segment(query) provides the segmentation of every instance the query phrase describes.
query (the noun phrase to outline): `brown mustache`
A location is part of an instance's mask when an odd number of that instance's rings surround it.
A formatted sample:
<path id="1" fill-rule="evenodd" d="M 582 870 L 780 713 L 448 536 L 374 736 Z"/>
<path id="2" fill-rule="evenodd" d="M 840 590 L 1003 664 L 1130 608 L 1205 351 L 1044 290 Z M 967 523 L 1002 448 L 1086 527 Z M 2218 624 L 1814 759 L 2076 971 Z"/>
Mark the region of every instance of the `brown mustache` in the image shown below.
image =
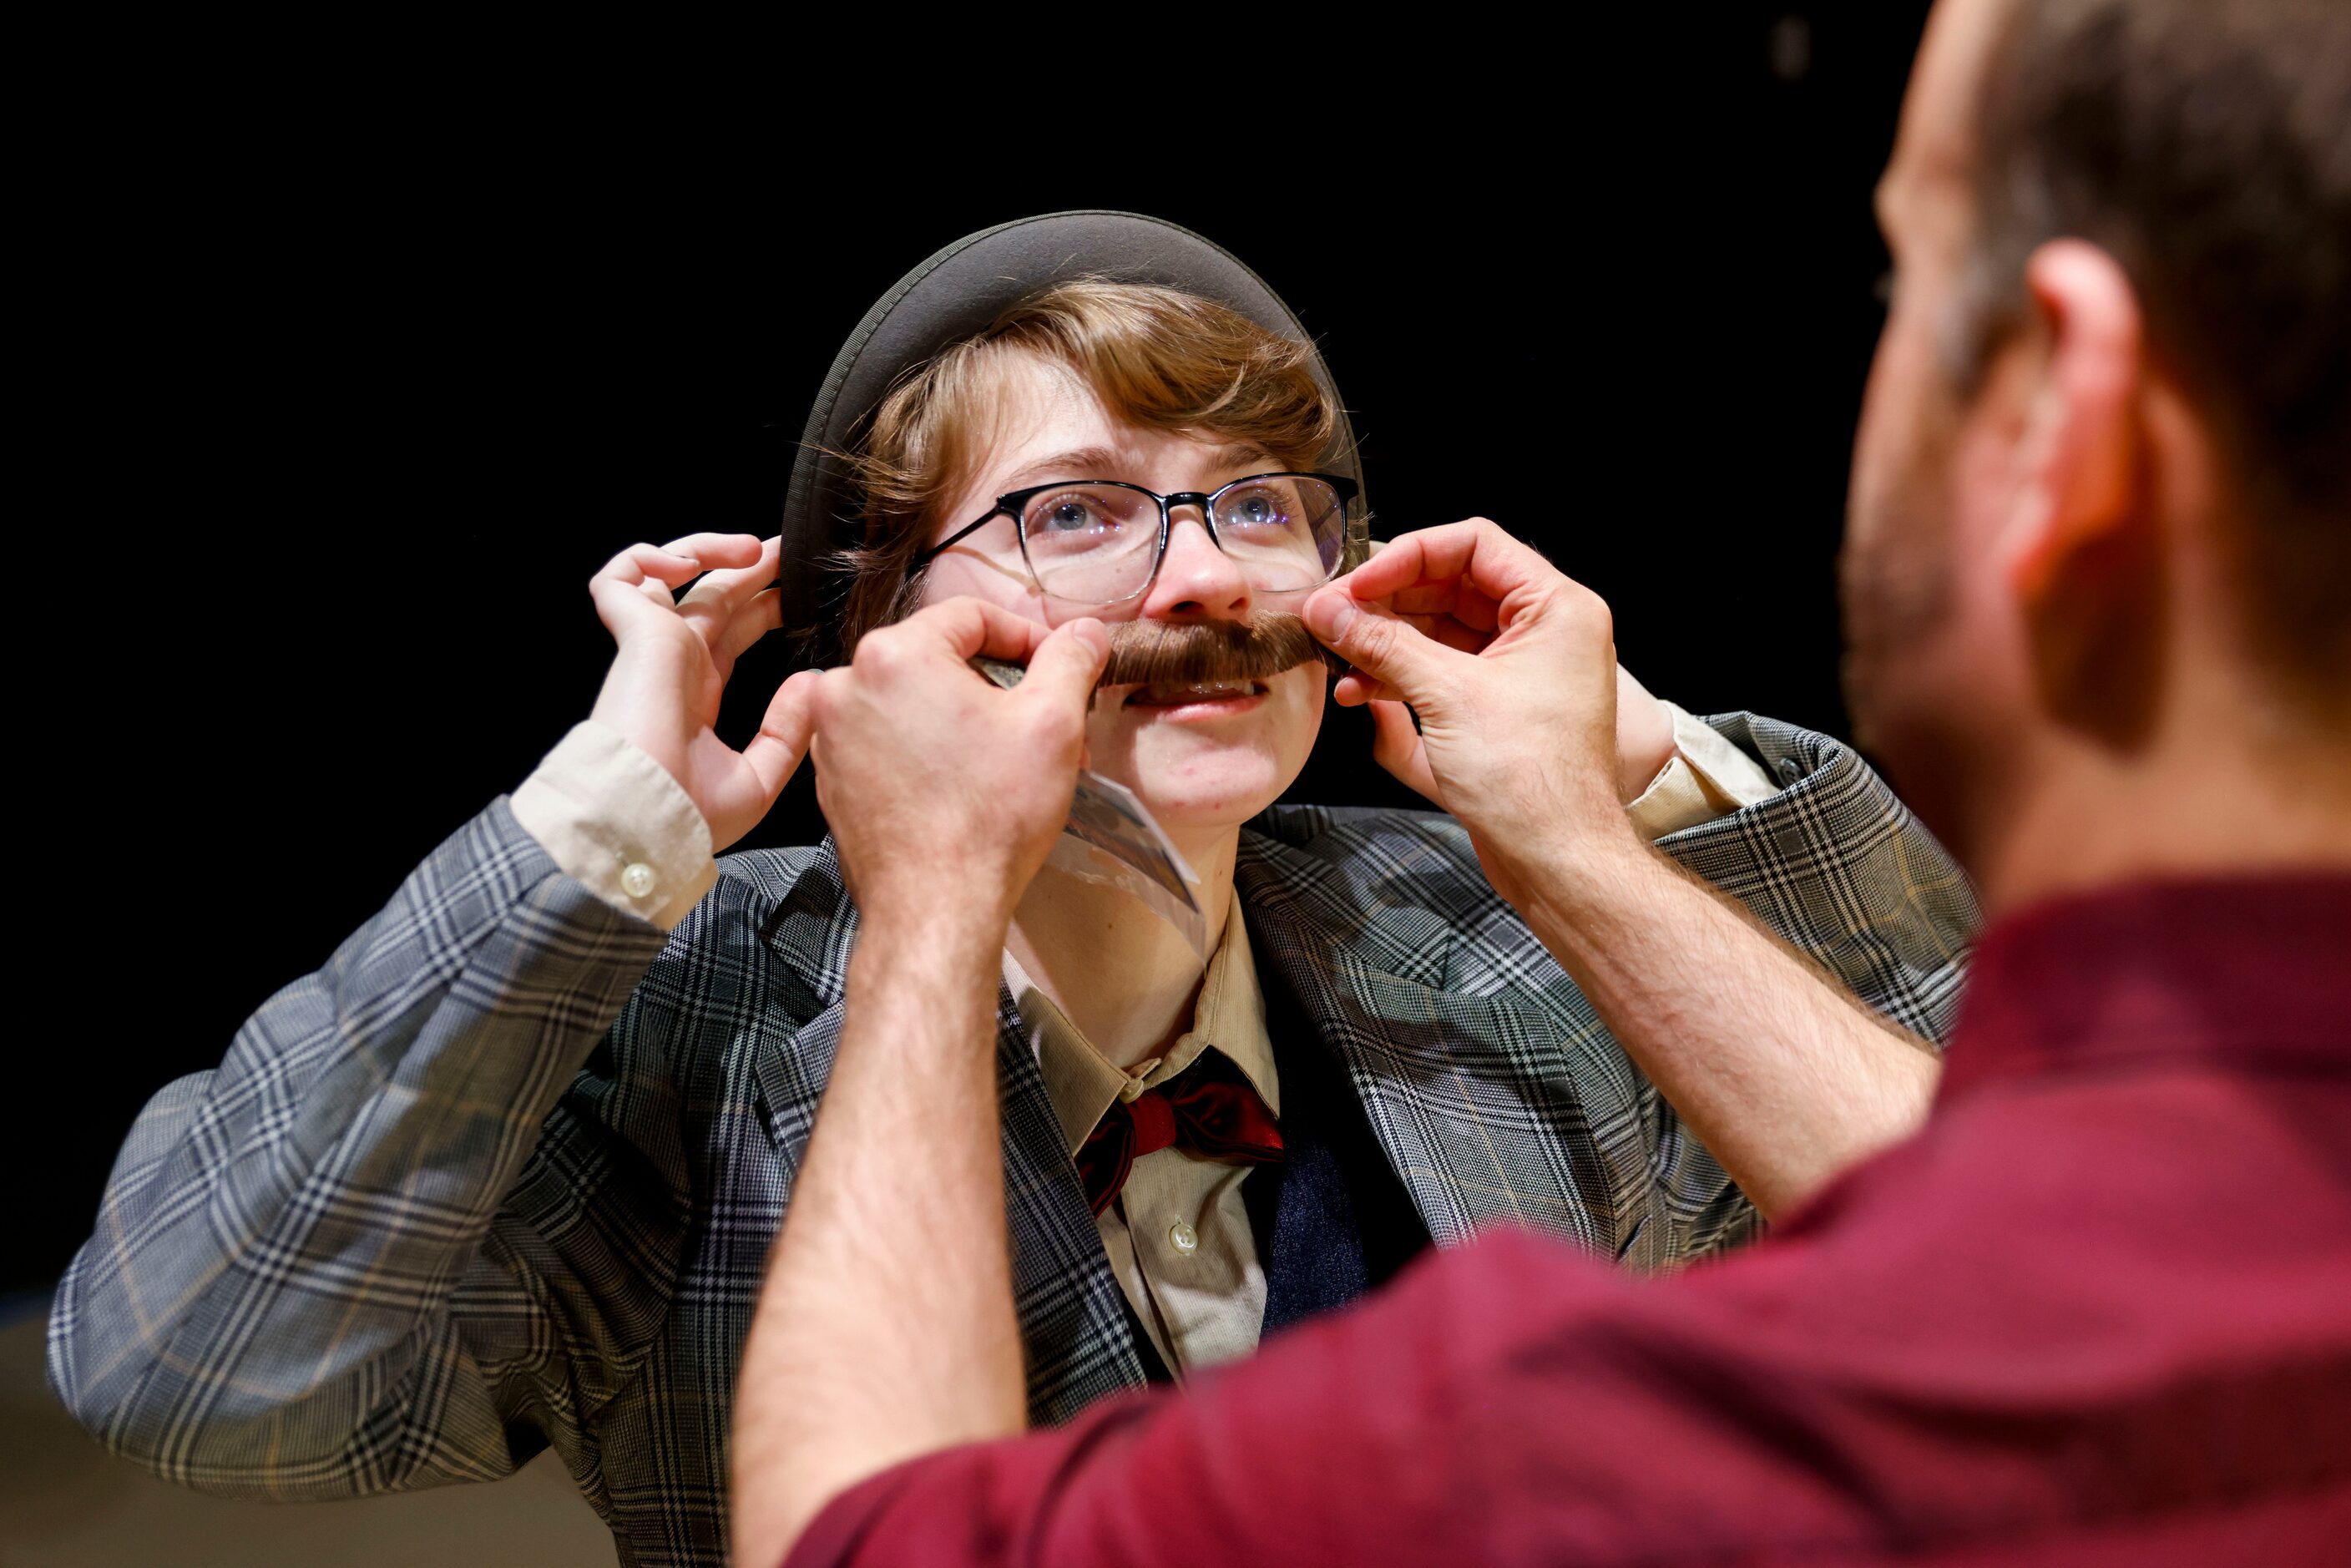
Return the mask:
<path id="1" fill-rule="evenodd" d="M 1322 651 L 1298 615 L 1270 612 L 1234 621 L 1182 623 L 1143 620 L 1110 623 L 1111 652 L 1099 685 L 1186 684 L 1221 680 L 1263 680 L 1318 657 Z"/>

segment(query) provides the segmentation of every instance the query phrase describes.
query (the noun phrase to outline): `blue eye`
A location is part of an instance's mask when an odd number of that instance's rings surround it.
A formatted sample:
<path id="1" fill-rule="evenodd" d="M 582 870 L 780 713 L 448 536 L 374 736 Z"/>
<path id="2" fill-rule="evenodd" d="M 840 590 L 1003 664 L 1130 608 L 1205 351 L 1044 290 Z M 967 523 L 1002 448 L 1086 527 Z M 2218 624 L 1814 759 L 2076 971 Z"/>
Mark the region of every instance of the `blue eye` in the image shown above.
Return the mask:
<path id="1" fill-rule="evenodd" d="M 1259 489 L 1228 498 L 1222 507 L 1222 522 L 1227 526 L 1248 528 L 1285 528 L 1290 521 L 1289 509 L 1284 504 L 1281 497 L 1270 490 Z"/>
<path id="2" fill-rule="evenodd" d="M 1105 489 L 1078 488 L 1050 492 L 1034 498 L 1024 512 L 1023 529 L 1031 549 L 1043 549 L 1067 553 L 1108 547 L 1113 541 L 1127 537 L 1128 515 L 1135 507 L 1123 493 Z"/>

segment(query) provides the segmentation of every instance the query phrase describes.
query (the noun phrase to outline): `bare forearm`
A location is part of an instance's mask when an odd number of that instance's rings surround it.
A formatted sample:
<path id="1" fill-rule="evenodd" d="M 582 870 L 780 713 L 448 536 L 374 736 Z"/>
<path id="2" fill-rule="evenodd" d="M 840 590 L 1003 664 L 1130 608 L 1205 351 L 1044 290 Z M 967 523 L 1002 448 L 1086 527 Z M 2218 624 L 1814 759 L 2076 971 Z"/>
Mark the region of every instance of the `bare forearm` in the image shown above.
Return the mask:
<path id="1" fill-rule="evenodd" d="M 1926 1116 L 1940 1066 L 1926 1045 L 1879 1017 L 1719 893 L 1628 836 L 1622 843 L 1552 856 L 1527 882 L 1529 924 L 1577 983 L 1624 1048 L 1766 1217 L 1785 1211 L 1856 1160 L 1909 1134 Z"/>
<path id="2" fill-rule="evenodd" d="M 899 1460 L 946 1446 L 1017 1432 L 1025 1423 L 1020 1348 L 1011 1299 L 997 1113 L 993 1001 L 1002 932 L 951 915 L 866 925 L 850 968 L 843 1028 L 833 1071 L 749 1337 L 737 1403 L 732 1465 L 735 1560 L 747 1565 L 772 1564 L 832 1496 Z"/>

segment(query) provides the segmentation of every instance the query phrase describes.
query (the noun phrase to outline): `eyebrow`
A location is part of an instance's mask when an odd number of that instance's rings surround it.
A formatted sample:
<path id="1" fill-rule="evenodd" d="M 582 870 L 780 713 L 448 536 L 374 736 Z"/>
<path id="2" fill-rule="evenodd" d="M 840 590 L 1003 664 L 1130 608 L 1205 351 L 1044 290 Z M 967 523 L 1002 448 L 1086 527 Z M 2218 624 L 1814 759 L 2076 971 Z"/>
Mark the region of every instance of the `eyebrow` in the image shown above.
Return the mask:
<path id="1" fill-rule="evenodd" d="M 1025 465 L 1006 476 L 1000 495 L 1022 487 L 1022 481 L 1050 482 L 1055 479 L 1107 478 L 1125 460 L 1107 447 L 1097 445 L 1061 452 Z"/>
<path id="2" fill-rule="evenodd" d="M 1057 480 L 1115 478 L 1128 459 L 1107 446 L 1094 445 L 1061 452 L 1024 465 L 1007 476 L 998 494 L 1008 494 L 1029 482 L 1050 483 Z M 1257 444 L 1242 443 L 1220 447 L 1214 455 L 1215 466 L 1238 471 L 1259 464 L 1272 464 L 1275 460 Z"/>

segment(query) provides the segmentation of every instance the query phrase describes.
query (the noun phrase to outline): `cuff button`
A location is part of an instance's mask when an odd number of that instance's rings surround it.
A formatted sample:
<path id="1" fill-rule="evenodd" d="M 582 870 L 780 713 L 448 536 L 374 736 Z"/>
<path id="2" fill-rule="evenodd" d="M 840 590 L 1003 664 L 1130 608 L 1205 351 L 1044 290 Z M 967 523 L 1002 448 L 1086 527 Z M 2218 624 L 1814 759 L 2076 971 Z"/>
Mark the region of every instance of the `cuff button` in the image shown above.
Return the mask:
<path id="1" fill-rule="evenodd" d="M 623 891 L 632 898 L 642 899 L 652 894 L 656 886 L 656 878 L 653 868 L 642 862 L 629 863 L 621 873 L 620 883 Z"/>

